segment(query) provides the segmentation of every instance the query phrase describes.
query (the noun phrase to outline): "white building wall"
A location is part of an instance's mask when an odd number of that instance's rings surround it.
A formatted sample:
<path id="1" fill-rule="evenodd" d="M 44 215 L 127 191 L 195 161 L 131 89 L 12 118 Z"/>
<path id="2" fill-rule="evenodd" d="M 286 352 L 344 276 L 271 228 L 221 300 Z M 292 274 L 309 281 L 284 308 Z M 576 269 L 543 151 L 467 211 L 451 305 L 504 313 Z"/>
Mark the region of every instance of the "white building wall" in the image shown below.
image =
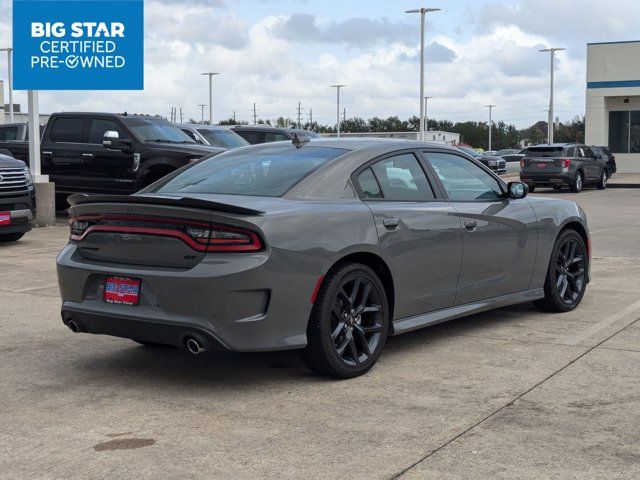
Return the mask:
<path id="1" fill-rule="evenodd" d="M 588 145 L 609 145 L 609 111 L 640 111 L 640 40 L 630 42 L 616 42 L 597 44 L 588 44 L 587 49 L 587 79 L 585 126 L 585 140 Z M 614 152 L 619 172 L 624 173 L 640 173 L 640 154 Z"/>

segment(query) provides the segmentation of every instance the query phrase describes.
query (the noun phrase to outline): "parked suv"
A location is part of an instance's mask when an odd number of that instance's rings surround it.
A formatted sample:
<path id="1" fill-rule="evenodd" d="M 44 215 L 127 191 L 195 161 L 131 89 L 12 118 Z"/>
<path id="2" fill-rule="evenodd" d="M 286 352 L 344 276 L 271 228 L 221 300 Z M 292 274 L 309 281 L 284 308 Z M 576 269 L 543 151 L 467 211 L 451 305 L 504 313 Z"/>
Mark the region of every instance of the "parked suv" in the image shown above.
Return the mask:
<path id="1" fill-rule="evenodd" d="M 590 146 L 591 150 L 599 157 L 605 162 L 607 169 L 607 174 L 609 179 L 613 174 L 617 172 L 617 168 L 616 164 L 615 157 L 609 150 L 608 147 L 602 146 Z"/>
<path id="2" fill-rule="evenodd" d="M 493 155 L 489 155 L 487 152 L 481 153 L 478 152 L 472 148 L 467 146 L 459 146 L 458 148 L 471 156 L 482 163 L 497 174 L 506 174 L 506 161 L 502 158 L 498 156 Z"/>
<path id="3" fill-rule="evenodd" d="M 244 138 L 227 128 L 220 126 L 215 126 L 199 124 L 176 124 L 182 131 L 199 144 L 208 145 L 228 149 L 232 149 L 250 145 Z"/>
<path id="4" fill-rule="evenodd" d="M 31 229 L 31 221 L 35 215 L 35 192 L 30 172 L 24 162 L 5 155 L 0 154 L 0 242 L 9 242 L 18 240 Z"/>
<path id="5" fill-rule="evenodd" d="M 595 186 L 599 189 L 605 189 L 608 177 L 606 163 L 601 159 L 588 147 L 582 144 L 543 144 L 529 147 L 521 162 L 521 170 L 520 175 L 521 181 L 529 185 L 529 191 L 533 192 L 536 187 L 552 187 L 558 190 L 567 185 L 573 192 L 579 192 L 587 185 Z"/>
<path id="6" fill-rule="evenodd" d="M 174 125 L 159 117 L 106 113 L 85 113 L 58 113 L 51 116 L 44 131 L 41 142 L 42 173 L 48 175 L 55 184 L 57 198 L 60 203 L 71 193 L 88 193 L 131 194 L 185 165 L 206 156 L 218 154 L 226 149 L 198 144 Z M 28 161 L 28 141 L 0 141 L 0 149 L 4 148 L 10 151 L 13 157 Z"/>
<path id="7" fill-rule="evenodd" d="M 252 126 L 237 126 L 232 128 L 233 131 L 242 137 L 251 144 L 259 144 L 280 141 L 292 141 L 295 135 L 303 135 L 309 138 L 318 138 L 320 136 L 314 132 L 306 130 L 289 128 L 273 127 L 266 125 L 256 125 Z"/>

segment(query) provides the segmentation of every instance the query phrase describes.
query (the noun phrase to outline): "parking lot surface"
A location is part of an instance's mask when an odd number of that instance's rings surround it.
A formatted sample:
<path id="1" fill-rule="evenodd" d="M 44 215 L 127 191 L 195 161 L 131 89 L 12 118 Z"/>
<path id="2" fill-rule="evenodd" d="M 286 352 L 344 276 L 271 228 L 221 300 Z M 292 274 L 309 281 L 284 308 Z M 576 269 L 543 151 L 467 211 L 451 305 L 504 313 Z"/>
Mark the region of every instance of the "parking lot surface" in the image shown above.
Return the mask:
<path id="1" fill-rule="evenodd" d="M 593 248 L 592 279 L 580 308 L 567 314 L 544 314 L 528 304 L 488 312 L 390 339 L 378 365 L 365 376 L 344 382 L 315 377 L 302 366 L 295 352 L 256 354 L 210 353 L 196 357 L 176 349 L 144 347 L 124 339 L 71 333 L 60 321 L 54 257 L 66 242 L 69 230 L 62 217 L 57 227 L 34 230 L 18 243 L 0 247 L 0 478 L 441 478 L 640 478 L 640 470 L 640 262 L 640 189 L 586 190 L 580 194 L 542 190 L 536 194 L 577 200 L 588 214 Z"/>

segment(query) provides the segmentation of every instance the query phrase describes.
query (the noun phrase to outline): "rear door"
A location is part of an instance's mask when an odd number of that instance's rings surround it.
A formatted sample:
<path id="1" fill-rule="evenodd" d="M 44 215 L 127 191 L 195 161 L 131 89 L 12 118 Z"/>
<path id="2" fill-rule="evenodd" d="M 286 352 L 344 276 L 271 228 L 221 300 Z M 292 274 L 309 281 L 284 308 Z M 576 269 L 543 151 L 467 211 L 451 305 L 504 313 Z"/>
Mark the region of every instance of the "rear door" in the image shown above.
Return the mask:
<path id="1" fill-rule="evenodd" d="M 82 154 L 84 160 L 83 169 L 83 182 L 86 189 L 93 192 L 133 192 L 133 177 L 134 153 L 108 149 L 101 144 L 106 131 L 114 131 L 118 133 L 120 139 L 132 140 L 126 129 L 112 119 L 96 117 L 89 120 L 88 133 L 88 139 Z"/>
<path id="2" fill-rule="evenodd" d="M 84 191 L 82 179 L 84 169 L 85 155 L 88 131 L 88 121 L 87 117 L 59 116 L 52 120 L 52 125 L 42 143 L 42 171 L 49 176 L 56 186 L 56 191 L 70 193 Z"/>
<path id="3" fill-rule="evenodd" d="M 353 175 L 360 196 L 373 213 L 378 234 L 382 257 L 389 267 L 393 276 L 396 298 L 394 316 L 397 319 L 411 316 L 453 306 L 458 280 L 462 250 L 462 235 L 459 221 L 454 208 L 436 194 L 415 152 L 407 151 L 375 159 Z"/>
<path id="4" fill-rule="evenodd" d="M 460 305 L 490 298 L 528 290 L 535 260 L 537 241 L 537 221 L 533 210 L 527 199 L 505 199 L 499 179 L 474 162 L 455 153 L 434 150 L 422 152 L 437 177 L 439 185 L 459 217 L 462 229 L 463 247 L 461 272 L 455 304 Z"/>
<path id="5" fill-rule="evenodd" d="M 599 179 L 602 166 L 598 161 L 594 153 L 587 147 L 585 145 L 576 147 L 576 152 L 579 159 L 583 166 L 585 174 L 586 180 L 591 182 L 595 181 Z"/>

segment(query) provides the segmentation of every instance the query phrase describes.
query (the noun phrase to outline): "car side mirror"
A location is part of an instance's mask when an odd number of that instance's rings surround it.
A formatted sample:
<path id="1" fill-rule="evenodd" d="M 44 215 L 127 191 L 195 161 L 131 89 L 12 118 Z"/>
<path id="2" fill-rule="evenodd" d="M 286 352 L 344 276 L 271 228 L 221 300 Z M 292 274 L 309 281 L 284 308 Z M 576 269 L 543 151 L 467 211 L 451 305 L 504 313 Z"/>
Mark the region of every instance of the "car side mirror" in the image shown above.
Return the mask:
<path id="1" fill-rule="evenodd" d="M 106 131 L 104 134 L 102 143 L 103 147 L 113 150 L 121 150 L 121 145 L 118 132 L 116 131 Z"/>
<path id="2" fill-rule="evenodd" d="M 510 182 L 508 185 L 509 198 L 516 199 L 521 199 L 526 197 L 529 191 L 529 189 L 527 185 L 521 182 Z"/>

